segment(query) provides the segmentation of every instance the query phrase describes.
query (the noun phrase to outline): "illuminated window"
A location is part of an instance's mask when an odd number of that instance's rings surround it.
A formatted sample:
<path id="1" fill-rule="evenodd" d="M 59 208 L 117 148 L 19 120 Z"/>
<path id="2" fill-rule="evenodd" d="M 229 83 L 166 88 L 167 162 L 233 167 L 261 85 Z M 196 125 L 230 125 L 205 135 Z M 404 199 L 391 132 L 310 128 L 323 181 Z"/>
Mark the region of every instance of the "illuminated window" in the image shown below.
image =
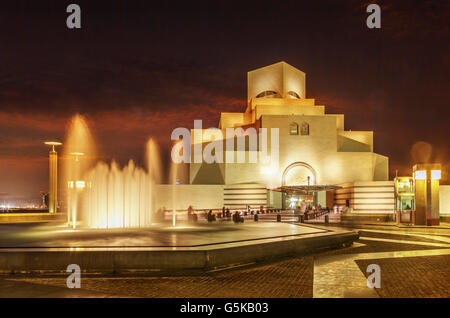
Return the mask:
<path id="1" fill-rule="evenodd" d="M 289 132 L 290 130 L 290 135 L 298 135 L 298 124 L 295 123 L 291 123 L 290 125 Z"/>
<path id="2" fill-rule="evenodd" d="M 305 122 L 301 124 L 301 135 L 309 135 L 309 124 Z"/>
<path id="3" fill-rule="evenodd" d="M 269 91 L 264 91 L 260 93 L 255 97 L 257 98 L 261 98 L 265 97 L 274 98 L 281 98 L 281 95 L 275 91 L 267 90 Z"/>
<path id="4" fill-rule="evenodd" d="M 425 180 L 426 178 L 426 172 L 425 170 L 421 170 L 419 171 L 415 171 L 414 175 L 416 180 Z"/>
<path id="5" fill-rule="evenodd" d="M 414 192 L 413 187 L 413 182 L 412 178 L 404 177 L 398 177 L 396 180 L 396 186 L 397 194 L 405 194 Z"/>
<path id="6" fill-rule="evenodd" d="M 77 188 L 85 188 L 85 182 L 83 181 L 76 181 L 75 186 Z"/>
<path id="7" fill-rule="evenodd" d="M 441 170 L 432 170 L 431 173 L 431 179 L 434 180 L 440 180 L 441 178 Z"/>
<path id="8" fill-rule="evenodd" d="M 286 94 L 290 95 L 287 97 L 293 98 L 300 99 L 300 97 L 297 93 L 293 91 L 290 91 Z"/>

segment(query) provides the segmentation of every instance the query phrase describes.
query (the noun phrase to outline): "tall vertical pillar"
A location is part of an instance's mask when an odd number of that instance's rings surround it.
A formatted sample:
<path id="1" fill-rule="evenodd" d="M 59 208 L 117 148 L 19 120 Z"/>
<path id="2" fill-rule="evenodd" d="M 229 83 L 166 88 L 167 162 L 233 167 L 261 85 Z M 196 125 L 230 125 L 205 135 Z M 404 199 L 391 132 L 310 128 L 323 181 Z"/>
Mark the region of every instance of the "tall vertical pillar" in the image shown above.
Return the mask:
<path id="1" fill-rule="evenodd" d="M 441 164 L 418 164 L 413 167 L 413 171 L 415 194 L 415 216 L 414 225 L 426 225 L 428 226 L 440 224 L 439 215 L 439 181 L 441 177 Z"/>
<path id="2" fill-rule="evenodd" d="M 59 142 L 45 142 L 46 146 L 47 145 L 53 146 L 52 147 L 49 153 L 49 213 L 53 213 L 57 212 L 58 202 L 58 167 L 57 165 L 58 157 L 54 147 L 62 144 Z"/>
<path id="3" fill-rule="evenodd" d="M 52 149 L 49 153 L 49 213 L 53 213 L 57 211 L 57 152 L 56 152 L 53 147 Z"/>

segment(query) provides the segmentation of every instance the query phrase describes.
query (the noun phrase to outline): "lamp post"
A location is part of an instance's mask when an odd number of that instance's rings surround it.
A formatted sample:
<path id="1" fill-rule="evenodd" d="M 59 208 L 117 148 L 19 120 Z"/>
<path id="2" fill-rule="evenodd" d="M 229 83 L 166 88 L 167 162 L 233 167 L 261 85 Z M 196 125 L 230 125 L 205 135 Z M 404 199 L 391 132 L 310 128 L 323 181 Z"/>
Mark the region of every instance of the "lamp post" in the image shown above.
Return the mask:
<path id="1" fill-rule="evenodd" d="M 57 195 L 58 182 L 57 177 L 57 153 L 55 150 L 55 146 L 59 146 L 63 143 L 54 141 L 48 141 L 43 143 L 52 147 L 49 153 L 49 213 L 53 213 L 57 212 L 57 204 L 58 200 Z"/>

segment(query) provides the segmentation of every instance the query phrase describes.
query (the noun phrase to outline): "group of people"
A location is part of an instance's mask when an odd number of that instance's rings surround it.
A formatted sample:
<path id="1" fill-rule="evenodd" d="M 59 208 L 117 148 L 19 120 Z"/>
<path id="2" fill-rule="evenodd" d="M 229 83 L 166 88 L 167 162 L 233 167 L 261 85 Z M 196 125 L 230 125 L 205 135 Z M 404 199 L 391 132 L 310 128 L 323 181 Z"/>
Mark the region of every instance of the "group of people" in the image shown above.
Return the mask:
<path id="1" fill-rule="evenodd" d="M 323 208 L 320 204 L 316 206 L 314 206 L 308 205 L 303 208 L 299 208 L 299 212 L 307 217 L 307 218 L 312 215 L 313 217 L 319 215 L 319 216 L 323 214 L 331 212 L 329 207 Z"/>
<path id="2" fill-rule="evenodd" d="M 237 211 L 231 212 L 229 208 L 222 207 L 222 212 L 217 214 L 213 213 L 213 210 L 209 210 L 205 215 L 205 219 L 209 222 L 213 222 L 217 220 L 217 217 L 225 219 L 233 218 L 231 219 L 236 223 L 240 223 L 244 222 L 244 218 L 241 216 L 241 212 Z M 198 216 L 195 212 L 192 206 L 189 206 L 187 211 L 188 221 L 195 222 L 198 220 Z M 249 211 L 250 207 L 248 206 L 247 210 Z"/>

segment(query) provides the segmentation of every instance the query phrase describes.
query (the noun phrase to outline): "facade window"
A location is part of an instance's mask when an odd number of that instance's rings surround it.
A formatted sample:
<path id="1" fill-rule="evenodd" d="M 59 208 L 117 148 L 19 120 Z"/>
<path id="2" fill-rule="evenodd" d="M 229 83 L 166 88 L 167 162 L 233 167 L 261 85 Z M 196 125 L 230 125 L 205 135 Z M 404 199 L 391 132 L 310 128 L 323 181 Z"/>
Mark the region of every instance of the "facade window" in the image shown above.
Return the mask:
<path id="1" fill-rule="evenodd" d="M 294 123 L 291 123 L 290 126 L 290 130 L 289 128 L 290 134 L 291 135 L 298 135 L 298 124 Z"/>
<path id="2" fill-rule="evenodd" d="M 309 124 L 305 122 L 303 124 L 302 122 L 301 129 L 301 135 L 309 135 Z"/>
<path id="3" fill-rule="evenodd" d="M 257 98 L 269 97 L 276 98 L 281 98 L 281 95 L 275 91 L 267 90 L 269 91 L 264 91 L 258 94 L 256 97 Z"/>
<path id="4" fill-rule="evenodd" d="M 297 93 L 293 91 L 290 91 L 286 94 L 290 95 L 287 97 L 293 98 L 300 99 L 300 97 Z"/>

